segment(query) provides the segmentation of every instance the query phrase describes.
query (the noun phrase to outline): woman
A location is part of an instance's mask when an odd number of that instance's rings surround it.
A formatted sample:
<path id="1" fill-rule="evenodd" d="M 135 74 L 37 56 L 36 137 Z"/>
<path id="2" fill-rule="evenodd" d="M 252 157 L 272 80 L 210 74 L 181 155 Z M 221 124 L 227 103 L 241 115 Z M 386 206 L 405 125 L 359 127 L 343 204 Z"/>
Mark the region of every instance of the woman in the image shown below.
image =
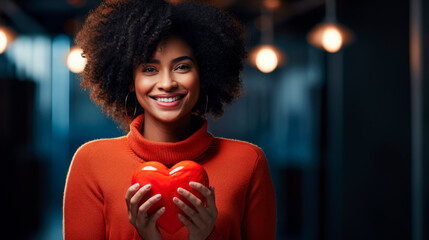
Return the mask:
<path id="1" fill-rule="evenodd" d="M 128 135 L 119 138 L 98 140 L 87 143 L 78 149 L 72 161 L 67 179 L 64 200 L 64 239 L 275 239 L 275 202 L 274 191 L 266 159 L 260 148 L 249 143 L 213 137 L 207 130 L 206 113 L 219 118 L 223 113 L 223 105 L 239 97 L 241 82 L 240 75 L 245 54 L 242 29 L 228 15 L 213 7 L 187 3 L 173 5 L 163 1 L 128 0 L 104 2 L 89 15 L 82 29 L 76 37 L 76 43 L 83 48 L 87 63 L 82 78 L 82 87 L 91 89 L 91 97 L 105 112 L 129 131 Z M 183 160 L 192 160 L 203 166 L 208 175 L 211 188 L 190 181 L 189 186 L 198 191 L 206 198 L 206 206 L 189 191 L 179 188 L 178 192 L 192 204 L 194 208 L 177 199 L 173 202 L 189 217 L 178 215 L 179 220 L 185 225 L 178 232 L 171 234 L 157 227 L 156 221 L 165 211 L 161 207 L 155 214 L 149 215 L 147 210 L 164 196 L 156 195 L 141 203 L 150 186 L 130 185 L 133 172 L 144 161 L 158 161 L 169 167 Z"/>

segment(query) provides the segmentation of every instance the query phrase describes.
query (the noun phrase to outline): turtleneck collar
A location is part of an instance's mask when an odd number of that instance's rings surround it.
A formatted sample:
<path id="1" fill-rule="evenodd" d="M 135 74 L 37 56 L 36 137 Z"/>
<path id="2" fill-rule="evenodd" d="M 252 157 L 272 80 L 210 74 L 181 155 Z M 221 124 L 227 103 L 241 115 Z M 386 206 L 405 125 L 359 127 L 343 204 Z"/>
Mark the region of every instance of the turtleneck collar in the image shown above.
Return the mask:
<path id="1" fill-rule="evenodd" d="M 199 129 L 186 139 L 182 141 L 172 143 L 168 142 L 156 142 L 145 139 L 141 133 L 142 124 L 143 124 L 144 115 L 142 114 L 135 118 L 130 125 L 130 131 L 127 136 L 128 141 L 131 148 L 139 157 L 146 161 L 157 161 L 169 166 L 171 166 L 183 160 L 191 160 L 198 161 L 198 159 L 210 146 L 213 140 L 213 136 L 207 132 L 207 122 L 205 118 L 200 129 Z"/>

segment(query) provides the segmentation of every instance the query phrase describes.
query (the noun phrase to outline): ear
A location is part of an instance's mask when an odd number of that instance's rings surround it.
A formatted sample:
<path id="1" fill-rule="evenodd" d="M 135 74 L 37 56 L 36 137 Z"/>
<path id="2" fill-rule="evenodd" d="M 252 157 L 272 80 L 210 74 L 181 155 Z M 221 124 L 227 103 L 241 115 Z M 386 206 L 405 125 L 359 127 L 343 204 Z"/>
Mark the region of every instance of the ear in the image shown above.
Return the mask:
<path id="1" fill-rule="evenodd" d="M 131 85 L 130 83 L 129 90 L 130 92 L 134 92 L 135 90 L 134 83 L 132 83 Z"/>

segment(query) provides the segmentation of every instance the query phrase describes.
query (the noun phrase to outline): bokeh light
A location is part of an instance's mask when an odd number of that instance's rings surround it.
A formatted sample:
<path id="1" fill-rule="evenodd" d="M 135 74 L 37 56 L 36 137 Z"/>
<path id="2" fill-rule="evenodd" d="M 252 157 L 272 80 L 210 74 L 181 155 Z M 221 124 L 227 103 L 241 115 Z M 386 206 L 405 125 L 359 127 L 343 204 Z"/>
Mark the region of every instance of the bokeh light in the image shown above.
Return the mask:
<path id="1" fill-rule="evenodd" d="M 310 44 L 316 47 L 323 49 L 328 52 L 333 53 L 338 51 L 345 45 L 351 42 L 353 38 L 352 33 L 346 28 L 338 24 L 334 23 L 321 23 L 312 29 L 307 36 L 307 39 Z"/>
<path id="2" fill-rule="evenodd" d="M 1 55 L 14 40 L 15 40 L 16 36 L 16 35 L 13 30 L 9 29 L 9 28 L 4 26 L 0 26 L 0 53 Z"/>
<path id="3" fill-rule="evenodd" d="M 86 63 L 86 59 L 83 57 L 82 56 L 83 50 L 80 48 L 76 46 L 75 46 L 71 48 L 69 53 L 67 57 L 67 65 L 71 72 L 76 73 L 80 73 L 84 70 Z"/>
<path id="4" fill-rule="evenodd" d="M 278 64 L 278 58 L 275 52 L 272 48 L 266 47 L 261 49 L 260 49 L 256 56 L 256 65 L 259 70 L 265 73 L 269 73 L 273 71 L 274 71 Z"/>
<path id="5" fill-rule="evenodd" d="M 78 8 L 83 7 L 87 2 L 87 0 L 67 0 L 68 3 L 72 6 Z"/>
<path id="6" fill-rule="evenodd" d="M 326 28 L 324 32 L 322 38 L 322 47 L 327 51 L 333 53 L 339 51 L 342 45 L 343 41 L 341 34 L 338 30 L 337 28 Z"/>
<path id="7" fill-rule="evenodd" d="M 269 73 L 275 70 L 279 66 L 285 64 L 286 56 L 282 52 L 273 45 L 267 44 L 262 44 L 264 45 L 259 45 L 255 47 L 250 51 L 248 60 L 250 65 L 257 68 L 260 72 Z"/>
<path id="8" fill-rule="evenodd" d="M 264 2 L 263 0 L 263 5 L 267 8 L 273 10 L 279 8 L 281 5 L 281 1 L 279 0 L 265 0 Z"/>
<path id="9" fill-rule="evenodd" d="M 6 34 L 0 29 L 0 54 L 1 54 L 6 50 L 8 43 Z"/>

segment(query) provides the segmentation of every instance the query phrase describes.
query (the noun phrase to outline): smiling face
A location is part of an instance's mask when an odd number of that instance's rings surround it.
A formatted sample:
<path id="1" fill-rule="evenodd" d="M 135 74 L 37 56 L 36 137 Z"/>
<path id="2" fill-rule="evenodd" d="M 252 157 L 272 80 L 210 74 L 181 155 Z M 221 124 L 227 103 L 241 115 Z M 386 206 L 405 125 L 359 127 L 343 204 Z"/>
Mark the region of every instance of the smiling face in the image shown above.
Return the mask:
<path id="1" fill-rule="evenodd" d="M 198 101 L 200 90 L 200 84 L 197 64 L 190 47 L 181 39 L 177 37 L 171 37 L 159 44 L 152 58 L 145 64 L 139 66 L 135 69 L 134 76 L 134 88 L 131 90 L 136 92 L 137 99 L 145 113 L 145 121 L 153 121 L 171 123 L 181 120 L 190 121 L 191 111 Z"/>

